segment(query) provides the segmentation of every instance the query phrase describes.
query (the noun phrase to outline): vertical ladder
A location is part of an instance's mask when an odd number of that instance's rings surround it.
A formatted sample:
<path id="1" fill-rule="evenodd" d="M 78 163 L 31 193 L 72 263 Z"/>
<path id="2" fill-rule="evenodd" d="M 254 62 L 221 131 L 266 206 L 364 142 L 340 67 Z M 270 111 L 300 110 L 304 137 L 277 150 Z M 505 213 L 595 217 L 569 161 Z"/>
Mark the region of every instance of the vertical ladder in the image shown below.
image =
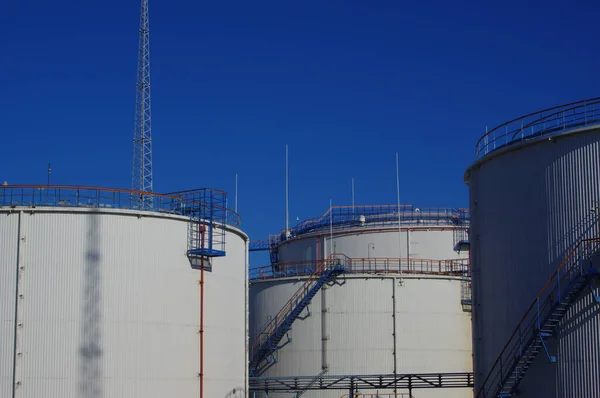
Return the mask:
<path id="1" fill-rule="evenodd" d="M 227 220 L 226 197 L 226 192 L 209 189 L 200 189 L 182 192 L 181 196 L 185 210 L 185 214 L 189 215 L 188 234 L 188 246 L 187 253 L 188 257 L 196 258 L 201 257 L 221 257 L 226 255 L 225 246 L 225 225 Z"/>
<path id="2" fill-rule="evenodd" d="M 471 268 L 471 264 L 468 264 L 463 272 L 461 282 L 461 304 L 463 308 L 463 311 L 468 312 L 472 312 L 472 285 Z"/>

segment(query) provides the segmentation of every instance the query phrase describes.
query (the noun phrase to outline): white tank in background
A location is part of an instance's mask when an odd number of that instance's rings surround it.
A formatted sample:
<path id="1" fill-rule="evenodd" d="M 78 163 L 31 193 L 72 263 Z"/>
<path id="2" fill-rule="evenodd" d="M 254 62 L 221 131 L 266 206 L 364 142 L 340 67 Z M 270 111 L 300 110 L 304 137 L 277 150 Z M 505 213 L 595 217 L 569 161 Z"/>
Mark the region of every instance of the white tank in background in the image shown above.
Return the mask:
<path id="1" fill-rule="evenodd" d="M 542 111 L 503 124 L 482 138 L 477 145 L 478 160 L 466 172 L 465 179 L 470 188 L 473 277 L 474 361 L 477 397 L 492 397 L 499 384 L 504 385 L 502 393 L 514 388 L 515 358 L 524 359 L 518 368 L 527 371 L 517 376 L 522 380 L 517 387 L 519 397 L 581 397 L 600 398 L 600 304 L 595 300 L 599 294 L 597 281 L 589 280 L 574 297 L 569 297 L 571 284 L 589 265 L 589 259 L 598 248 L 598 237 L 598 207 L 600 193 L 600 99 L 593 99 Z M 532 359 L 524 358 L 530 338 L 538 354 Z M 541 337 L 537 328 L 548 334 Z M 562 304 L 558 307 L 558 296 Z"/>
<path id="2" fill-rule="evenodd" d="M 251 373 L 264 377 L 335 375 L 368 375 L 383 374 L 472 372 L 471 329 L 471 315 L 469 310 L 468 252 L 457 253 L 454 249 L 459 241 L 467 240 L 468 209 L 418 209 L 403 205 L 399 223 L 397 206 L 378 206 L 333 207 L 321 218 L 303 222 L 291 229 L 291 237 L 278 244 L 278 262 L 275 266 L 252 270 L 250 288 L 250 357 Z M 310 303 L 294 321 L 291 328 L 278 345 L 282 347 L 257 365 L 253 360 L 261 341 L 261 332 L 275 318 L 290 299 L 302 291 L 301 287 L 310 285 L 314 269 L 334 263 L 323 260 L 331 258 L 346 271 L 327 280 L 311 299 Z M 412 391 L 413 397 L 424 398 L 447 397 L 466 398 L 472 396 L 472 388 L 458 389 L 421 389 Z M 304 391 L 303 397 L 340 397 L 346 390 Z M 273 391 L 268 397 L 290 396 Z M 394 390 L 378 390 L 382 395 Z M 361 393 L 378 393 L 374 390 L 365 390 Z"/>

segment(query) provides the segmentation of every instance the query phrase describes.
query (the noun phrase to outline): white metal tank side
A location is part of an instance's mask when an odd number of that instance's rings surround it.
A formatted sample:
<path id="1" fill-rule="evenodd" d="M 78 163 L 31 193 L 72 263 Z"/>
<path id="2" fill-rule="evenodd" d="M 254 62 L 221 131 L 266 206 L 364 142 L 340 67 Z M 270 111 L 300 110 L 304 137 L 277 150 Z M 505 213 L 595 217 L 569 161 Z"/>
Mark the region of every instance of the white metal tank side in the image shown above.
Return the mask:
<path id="1" fill-rule="evenodd" d="M 94 396 L 160 398 L 174 396 L 199 397 L 199 365 L 200 272 L 191 268 L 186 255 L 189 220 L 185 217 L 149 212 L 108 209 L 17 207 L 13 209 L 0 208 L 0 313 L 4 322 L 0 326 L 0 396 L 13 396 L 13 366 L 18 384 L 14 396 L 18 398 L 50 397 L 81 398 Z M 212 271 L 205 273 L 205 353 L 204 397 L 244 397 L 247 380 L 246 347 L 247 237 L 238 229 L 226 227 L 227 255 L 213 260 Z M 18 240 L 22 257 L 19 283 L 16 276 Z M 18 231 L 19 217 L 22 217 L 21 240 Z M 15 335 L 19 346 L 16 356 L 14 351 Z M 18 311 L 15 329 L 15 307 Z"/>
<path id="2" fill-rule="evenodd" d="M 265 372 L 263 376 L 319 375 L 326 367 L 328 375 L 377 374 L 406 373 L 472 372 L 471 339 L 471 314 L 463 311 L 461 304 L 461 280 L 457 277 L 431 276 L 405 276 L 401 278 L 389 276 L 345 275 L 320 290 L 310 303 L 310 316 L 306 310 L 295 322 L 289 334 L 290 340 L 282 339 L 283 348 L 277 351 L 278 362 Z M 305 278 L 281 278 L 273 280 L 251 282 L 250 290 L 251 336 L 255 335 L 261 326 L 281 309 L 281 303 L 285 303 L 297 290 Z M 472 397 L 472 389 L 426 389 L 413 391 L 414 397 L 425 398 L 451 397 L 462 398 Z M 341 391 L 307 391 L 305 397 L 336 398 L 347 392 Z M 287 395 L 269 393 L 270 397 L 282 397 Z"/>
<path id="3" fill-rule="evenodd" d="M 19 214 L 18 211 L 14 216 L 10 217 L 4 214 L 0 214 L 1 219 L 0 224 L 0 318 L 2 322 L 0 324 L 0 397 L 12 397 L 13 372 L 13 354 L 15 347 L 15 327 L 14 323 L 15 315 L 16 289 L 16 279 L 18 263 L 18 247 L 20 243 L 19 236 Z"/>
<path id="4" fill-rule="evenodd" d="M 358 228 L 334 233 L 332 238 L 328 233 L 316 234 L 296 237 L 282 243 L 279 247 L 279 262 L 288 262 L 323 259 L 331 253 L 342 253 L 352 258 L 412 258 L 451 259 L 459 257 L 453 246 L 454 226 L 431 226 L 425 227 L 416 225 L 402 228 L 399 236 L 398 228 Z"/>
<path id="5" fill-rule="evenodd" d="M 534 140 L 493 152 L 471 167 L 464 176 L 470 187 L 472 259 L 473 263 L 473 288 L 474 358 L 476 389 L 480 387 L 490 368 L 530 304 L 552 274 L 579 240 L 598 236 L 598 205 L 600 198 L 600 129 L 586 128 L 555 136 Z M 550 365 L 544 353 L 540 354 L 520 385 L 520 397 L 600 397 L 600 347 L 598 326 L 600 319 L 597 306 L 591 306 L 590 297 L 586 296 L 570 310 L 559 326 L 557 346 L 551 339 L 551 348 L 558 356 L 558 364 Z"/>

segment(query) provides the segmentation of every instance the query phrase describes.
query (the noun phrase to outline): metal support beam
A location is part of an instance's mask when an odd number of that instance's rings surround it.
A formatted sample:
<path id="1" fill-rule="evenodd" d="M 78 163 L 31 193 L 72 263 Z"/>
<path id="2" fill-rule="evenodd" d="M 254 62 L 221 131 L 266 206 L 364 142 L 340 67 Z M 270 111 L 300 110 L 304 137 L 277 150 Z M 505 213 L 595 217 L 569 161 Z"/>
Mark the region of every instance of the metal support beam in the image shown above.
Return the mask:
<path id="1" fill-rule="evenodd" d="M 436 388 L 473 388 L 473 374 L 469 372 L 463 373 L 444 373 L 410 374 L 346 375 L 334 375 L 275 377 L 251 377 L 249 384 L 250 391 L 278 391 L 297 392 L 309 390 L 339 390 L 355 392 L 361 390 L 408 390 Z"/>

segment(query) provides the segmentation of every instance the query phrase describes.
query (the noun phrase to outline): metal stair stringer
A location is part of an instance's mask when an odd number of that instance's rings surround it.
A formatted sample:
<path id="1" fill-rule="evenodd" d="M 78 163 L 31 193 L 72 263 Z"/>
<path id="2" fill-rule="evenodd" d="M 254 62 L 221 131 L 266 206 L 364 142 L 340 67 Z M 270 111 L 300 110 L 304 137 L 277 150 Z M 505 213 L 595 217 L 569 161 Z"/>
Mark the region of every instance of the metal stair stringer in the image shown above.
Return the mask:
<path id="1" fill-rule="evenodd" d="M 476 398 L 503 398 L 512 396 L 536 357 L 540 351 L 544 351 L 551 362 L 556 362 L 556 357 L 550 354 L 545 341 L 554 334 L 559 324 L 570 308 L 577 300 L 585 288 L 589 286 L 593 279 L 600 278 L 600 269 L 597 254 L 600 247 L 600 238 L 581 240 L 572 250 L 542 289 L 530 306 L 493 365 L 481 387 L 477 393 Z"/>
<path id="2" fill-rule="evenodd" d="M 302 312 L 309 304 L 313 298 L 327 281 L 345 271 L 344 259 L 334 256 L 319 263 L 315 271 L 302 285 L 277 314 L 267 324 L 254 340 L 250 349 L 250 355 L 249 368 L 251 376 L 257 376 L 260 372 L 260 366 L 264 361 L 269 362 L 268 358 L 279 349 L 279 343 L 283 338 L 291 329 L 292 325 Z"/>

